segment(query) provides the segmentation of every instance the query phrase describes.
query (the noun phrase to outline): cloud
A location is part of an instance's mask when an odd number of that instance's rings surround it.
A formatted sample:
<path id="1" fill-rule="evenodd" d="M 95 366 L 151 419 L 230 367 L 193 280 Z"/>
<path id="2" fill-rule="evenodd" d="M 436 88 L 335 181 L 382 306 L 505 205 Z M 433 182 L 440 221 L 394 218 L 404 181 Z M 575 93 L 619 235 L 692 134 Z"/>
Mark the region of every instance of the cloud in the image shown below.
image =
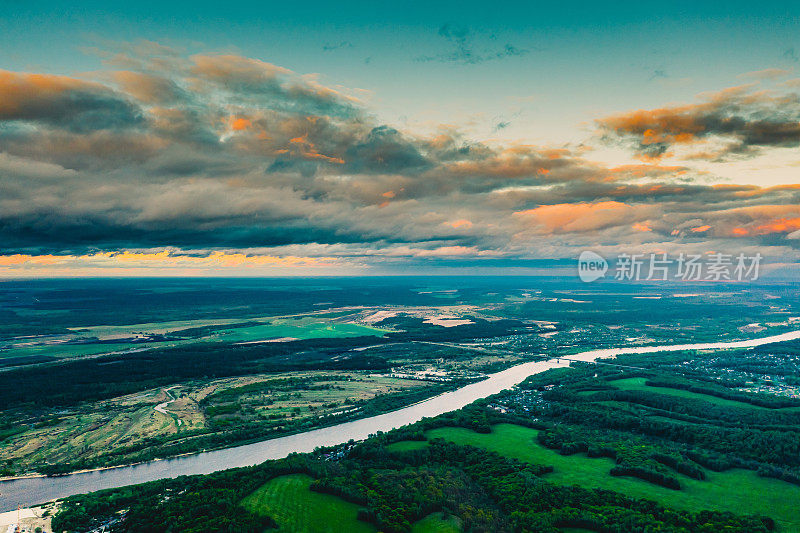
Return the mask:
<path id="1" fill-rule="evenodd" d="M 22 122 L 41 124 L 78 132 L 129 128 L 139 125 L 142 121 L 142 115 L 137 106 L 109 88 L 101 85 L 62 76 L 19 73 L 0 70 L 0 120 L 7 123 Z"/>
<path id="2" fill-rule="evenodd" d="M 761 205 L 736 208 L 711 215 L 716 222 L 718 233 L 728 233 L 736 237 L 753 236 L 765 236 L 775 234 L 782 234 L 786 235 L 800 229 L 800 204 L 788 205 Z"/>
<path id="3" fill-rule="evenodd" d="M 678 148 L 688 148 L 687 159 L 694 158 L 724 160 L 732 156 L 749 157 L 756 155 L 761 149 L 769 147 L 800 147 L 800 96 L 793 93 L 776 95 L 765 92 L 753 92 L 753 86 L 741 86 L 706 95 L 701 103 L 647 110 L 638 110 L 607 117 L 597 122 L 607 141 L 618 141 L 632 145 L 639 154 L 649 159 L 660 159 Z"/>
<path id="4" fill-rule="evenodd" d="M 326 52 L 344 49 L 354 48 L 354 45 L 349 41 L 341 41 L 337 43 L 327 43 L 323 45 L 322 50 Z"/>
<path id="5" fill-rule="evenodd" d="M 435 135 L 422 134 L 382 122 L 357 98 L 358 92 L 326 85 L 323 78 L 256 59 L 230 54 L 189 54 L 153 43 L 139 42 L 99 52 L 108 69 L 81 78 L 1 71 L 0 91 L 0 255 L 5 269 L 72 268 L 88 274 L 110 268 L 157 269 L 173 272 L 263 268 L 284 268 L 307 264 L 290 258 L 309 258 L 341 268 L 494 258 L 571 257 L 577 247 L 598 244 L 667 248 L 713 241 L 715 249 L 748 246 L 800 249 L 800 240 L 788 237 L 800 230 L 800 186 L 710 185 L 710 176 L 687 165 L 650 161 L 613 167 L 590 161 L 581 147 L 545 147 L 515 143 L 481 142 L 452 127 L 441 127 Z M 759 93 L 748 87 L 708 96 L 700 104 L 626 113 L 600 121 L 609 140 L 644 146 L 710 148 L 711 140 L 742 145 L 737 152 L 795 143 L 790 127 L 797 107 L 793 96 Z M 448 38 L 471 43 L 471 34 L 448 28 Z"/>
<path id="6" fill-rule="evenodd" d="M 393 128 L 386 126 L 376 126 L 363 139 L 348 148 L 345 157 L 348 169 L 354 172 L 395 173 L 420 171 L 432 165 L 420 152 L 418 146 L 404 137 L 400 132 Z"/>
<path id="7" fill-rule="evenodd" d="M 61 275 L 76 276 L 121 275 L 150 275 L 154 271 L 163 274 L 184 276 L 189 275 L 217 275 L 221 272 L 247 274 L 255 272 L 282 273 L 294 273 L 301 272 L 312 275 L 317 271 L 340 267 L 347 262 L 333 257 L 320 257 L 276 256 L 217 251 L 192 255 L 163 250 L 156 252 L 101 252 L 79 255 L 30 255 L 24 254 L 0 255 L 0 274 L 17 276 L 24 275 L 47 276 Z M 352 268 L 358 265 L 348 265 Z"/>
<path id="8" fill-rule="evenodd" d="M 515 216 L 542 233 L 569 233 L 594 231 L 621 225 L 629 225 L 650 217 L 656 214 L 656 208 L 649 206 L 633 206 L 619 201 L 604 201 L 592 203 L 571 203 L 548 205 L 514 213 Z"/>
<path id="9" fill-rule="evenodd" d="M 184 96 L 181 89 L 171 80 L 160 76 L 156 76 L 138 72 L 126 71 L 114 71 L 111 75 L 112 80 L 119 84 L 122 91 L 143 103 L 148 104 L 169 104 L 181 100 Z"/>
<path id="10" fill-rule="evenodd" d="M 776 68 L 770 68 L 744 73 L 738 77 L 760 80 L 774 80 L 791 75 L 791 70 Z"/>

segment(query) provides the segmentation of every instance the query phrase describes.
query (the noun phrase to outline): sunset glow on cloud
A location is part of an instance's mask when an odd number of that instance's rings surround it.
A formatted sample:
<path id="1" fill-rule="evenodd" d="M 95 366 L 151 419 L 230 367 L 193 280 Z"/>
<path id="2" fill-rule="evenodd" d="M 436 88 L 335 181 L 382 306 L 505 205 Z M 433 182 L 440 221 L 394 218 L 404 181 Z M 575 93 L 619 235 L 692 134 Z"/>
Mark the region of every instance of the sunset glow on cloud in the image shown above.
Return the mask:
<path id="1" fill-rule="evenodd" d="M 0 267 L 3 275 L 64 274 L 92 269 L 108 272 L 248 272 L 400 272 L 459 262 L 479 265 L 488 257 L 513 265 L 515 260 L 573 258 L 588 245 L 612 250 L 753 249 L 795 261 L 800 227 L 800 185 L 785 177 L 800 168 L 800 97 L 795 66 L 782 60 L 730 70 L 726 78 L 690 92 L 681 87 L 694 82 L 661 74 L 647 81 L 654 90 L 625 107 L 606 108 L 585 88 L 579 99 L 586 113 L 579 121 L 567 104 L 552 110 L 535 102 L 555 99 L 559 88 L 520 83 L 517 96 L 502 96 L 508 111 L 495 113 L 492 98 L 473 113 L 438 114 L 456 99 L 441 79 L 423 100 L 406 99 L 385 83 L 386 69 L 371 78 L 362 72 L 379 67 L 363 58 L 348 71 L 343 54 L 354 54 L 359 45 L 325 49 L 332 66 L 311 71 L 302 53 L 294 65 L 278 51 L 250 54 L 238 49 L 166 38 L 123 42 L 103 38 L 67 53 L 72 60 L 93 65 L 71 69 L 29 61 L 24 68 L 0 69 Z M 490 70 L 500 79 L 546 57 L 567 58 L 558 50 L 536 52 L 533 44 L 497 48 L 477 30 L 469 49 L 408 52 L 407 63 L 432 78 L 444 68 L 455 78 L 474 76 L 464 95 L 480 90 Z M 397 79 L 407 78 L 411 92 L 420 84 L 394 55 Z M 551 74 L 564 78 L 588 67 L 582 63 Z M 407 115 L 397 112 L 403 102 L 416 110 Z"/>

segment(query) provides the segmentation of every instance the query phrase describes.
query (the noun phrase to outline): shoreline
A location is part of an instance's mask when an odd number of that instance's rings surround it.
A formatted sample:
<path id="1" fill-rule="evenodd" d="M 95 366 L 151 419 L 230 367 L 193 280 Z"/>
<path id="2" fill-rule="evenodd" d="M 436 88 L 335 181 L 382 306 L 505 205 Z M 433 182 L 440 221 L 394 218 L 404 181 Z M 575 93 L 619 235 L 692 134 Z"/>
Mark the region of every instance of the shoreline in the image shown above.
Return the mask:
<path id="1" fill-rule="evenodd" d="M 385 415 L 421 404 L 458 389 L 454 388 L 437 394 L 391 410 L 377 413 L 362 417 L 348 418 L 347 417 L 324 424 L 320 424 L 307 429 L 296 431 L 281 432 L 277 435 L 267 438 L 256 438 L 238 442 L 230 446 L 211 447 L 183 453 L 139 461 L 114 465 L 110 465 L 73 470 L 59 474 L 50 475 L 33 472 L 20 475 L 0 477 L 0 487 L 3 483 L 20 480 L 43 478 L 56 479 L 73 475 L 84 474 L 116 469 L 134 467 L 160 461 L 167 461 L 184 457 L 225 450 L 302 434 L 321 429 L 325 429 L 347 423 L 367 419 L 372 417 Z M 490 376 L 488 375 L 472 382 L 479 382 Z"/>
<path id="2" fill-rule="evenodd" d="M 186 475 L 207 474 L 218 471 L 250 466 L 295 453 L 308 453 L 319 447 L 334 446 L 350 440 L 362 440 L 379 431 L 386 431 L 461 408 L 477 400 L 511 388 L 531 376 L 553 368 L 567 367 L 574 361 L 588 362 L 633 353 L 650 353 L 713 349 L 722 350 L 752 347 L 800 339 L 800 330 L 776 335 L 740 341 L 688 344 L 606 348 L 586 351 L 569 356 L 522 363 L 490 375 L 486 379 L 427 399 L 412 405 L 381 414 L 244 445 L 126 465 L 107 467 L 54 477 L 38 476 L 0 482 L 0 513 L 24 503 L 26 507 L 79 494 Z"/>

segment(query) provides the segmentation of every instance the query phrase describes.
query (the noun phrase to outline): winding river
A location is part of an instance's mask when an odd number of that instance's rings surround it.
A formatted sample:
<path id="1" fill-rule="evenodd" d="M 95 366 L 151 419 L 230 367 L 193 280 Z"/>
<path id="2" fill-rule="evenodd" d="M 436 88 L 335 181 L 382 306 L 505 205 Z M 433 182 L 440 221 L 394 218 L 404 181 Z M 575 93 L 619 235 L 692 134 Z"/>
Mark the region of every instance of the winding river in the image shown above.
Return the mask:
<path id="1" fill-rule="evenodd" d="M 564 367 L 573 361 L 591 362 L 599 358 L 609 358 L 624 354 L 706 349 L 734 349 L 792 340 L 800 338 L 800 330 L 778 335 L 742 341 L 599 349 L 575 354 L 565 358 L 523 363 L 491 375 L 487 379 L 392 412 L 292 435 L 240 446 L 134 465 L 78 473 L 57 477 L 27 477 L 0 482 L 0 512 L 15 509 L 19 504 L 24 507 L 72 495 L 183 475 L 205 474 L 225 469 L 254 465 L 270 459 L 282 458 L 293 452 L 309 452 L 320 446 L 336 445 L 352 439 L 361 440 L 378 431 L 385 431 L 464 407 L 476 400 L 512 387 L 531 375 L 553 368 Z"/>

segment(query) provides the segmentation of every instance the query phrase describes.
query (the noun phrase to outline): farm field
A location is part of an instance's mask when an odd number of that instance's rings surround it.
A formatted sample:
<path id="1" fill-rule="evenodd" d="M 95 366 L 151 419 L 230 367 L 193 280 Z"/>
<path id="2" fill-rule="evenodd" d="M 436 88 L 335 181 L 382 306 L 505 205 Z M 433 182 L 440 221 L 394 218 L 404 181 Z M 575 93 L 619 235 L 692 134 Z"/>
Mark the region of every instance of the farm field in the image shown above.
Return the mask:
<path id="1" fill-rule="evenodd" d="M 306 475 L 298 474 L 282 476 L 271 480 L 243 500 L 241 505 L 254 513 L 271 517 L 279 524 L 278 533 L 368 533 L 377 531 L 373 526 L 357 519 L 358 506 L 331 495 L 314 492 L 309 489 L 312 478 Z"/>
<path id="2" fill-rule="evenodd" d="M 339 315 L 330 313 L 296 317 L 274 317 L 268 318 L 171 321 L 114 326 L 92 326 L 84 328 L 69 328 L 69 333 L 55 336 L 44 335 L 21 339 L 11 339 L 0 342 L 0 364 L 4 358 L 21 362 L 21 358 L 32 357 L 56 359 L 90 356 L 132 350 L 141 350 L 162 347 L 186 346 L 196 343 L 223 342 L 230 343 L 272 342 L 276 340 L 291 339 L 342 338 L 368 336 L 380 337 L 392 330 L 344 321 L 335 321 Z"/>
<path id="3" fill-rule="evenodd" d="M 117 462 L 133 462 L 148 458 L 138 454 L 144 440 L 163 443 L 180 442 L 185 446 L 207 435 L 219 434 L 244 426 L 285 432 L 306 423 L 309 427 L 327 415 L 356 412 L 377 397 L 391 398 L 399 394 L 422 394 L 433 384 L 421 380 L 396 378 L 364 372 L 327 372 L 311 371 L 286 374 L 272 374 L 185 383 L 146 391 L 101 402 L 96 406 L 77 406 L 69 411 L 54 411 L 44 423 L 20 426 L 14 434 L 7 436 L 7 446 L 0 447 L 0 461 L 11 461 L 19 472 L 34 469 L 46 464 L 83 464 L 88 467 L 103 465 L 107 453 Z"/>
<path id="4" fill-rule="evenodd" d="M 312 478 L 303 474 L 292 474 L 274 478 L 244 499 L 241 504 L 245 508 L 257 514 L 272 517 L 278 524 L 277 533 L 366 533 L 378 531 L 373 525 L 357 519 L 358 506 L 332 495 L 319 493 L 310 490 Z M 461 531 L 458 519 L 438 512 L 429 515 L 412 524 L 411 533 L 457 533 Z"/>
<path id="5" fill-rule="evenodd" d="M 268 323 L 219 331 L 214 334 L 213 339 L 228 342 L 258 342 L 264 340 L 286 338 L 302 339 L 321 338 L 337 338 L 367 336 L 381 336 L 390 330 L 346 322 L 332 322 L 322 321 L 316 317 L 304 317 L 306 318 L 277 319 Z"/>

